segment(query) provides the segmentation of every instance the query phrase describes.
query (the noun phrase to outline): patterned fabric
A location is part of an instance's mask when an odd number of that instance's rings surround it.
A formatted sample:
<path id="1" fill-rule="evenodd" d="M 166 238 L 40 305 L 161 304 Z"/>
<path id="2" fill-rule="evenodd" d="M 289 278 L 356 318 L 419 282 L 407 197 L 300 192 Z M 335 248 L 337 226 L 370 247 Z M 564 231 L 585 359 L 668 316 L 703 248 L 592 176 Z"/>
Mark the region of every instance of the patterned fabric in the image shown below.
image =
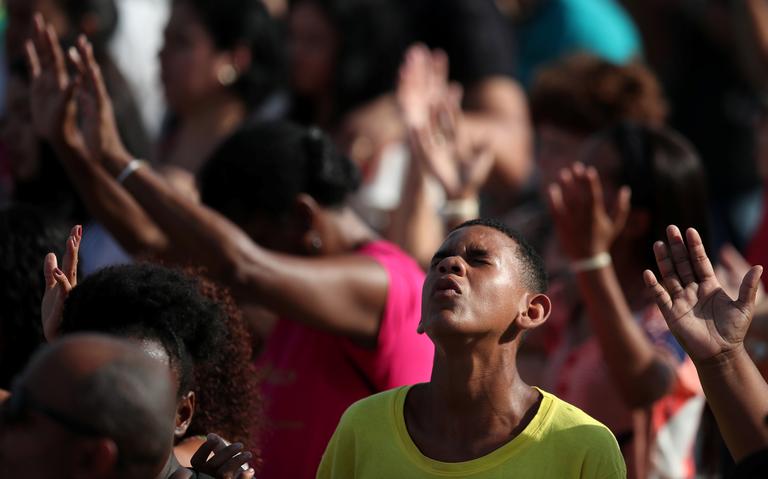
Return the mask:
<path id="1" fill-rule="evenodd" d="M 704 403 L 704 397 L 694 365 L 673 336 L 656 306 L 652 305 L 635 315 L 635 319 L 655 346 L 667 356 L 675 367 L 675 377 L 668 393 L 648 408 L 632 410 L 628 408 L 611 378 L 596 338 L 590 335 L 580 343 L 572 339 L 574 334 L 565 336 L 552 358 L 548 379 L 555 394 L 564 400 L 580 408 L 610 428 L 616 436 L 627 463 L 628 478 L 689 478 L 695 475 L 693 448 Z"/>

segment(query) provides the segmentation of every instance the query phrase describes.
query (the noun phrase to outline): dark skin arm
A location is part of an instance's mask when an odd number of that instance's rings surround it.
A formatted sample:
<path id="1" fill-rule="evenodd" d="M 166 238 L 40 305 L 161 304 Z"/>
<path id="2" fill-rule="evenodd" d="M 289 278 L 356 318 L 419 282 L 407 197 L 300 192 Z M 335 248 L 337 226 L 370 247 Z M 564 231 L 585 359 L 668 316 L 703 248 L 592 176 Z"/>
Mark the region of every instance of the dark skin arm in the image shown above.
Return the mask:
<path id="1" fill-rule="evenodd" d="M 159 228 L 172 246 L 173 256 L 206 267 L 213 278 L 229 286 L 240 303 L 258 303 L 278 314 L 301 321 L 306 324 L 352 338 L 366 345 L 374 345 L 385 305 L 389 280 L 383 267 L 368 257 L 351 253 L 309 258 L 274 253 L 256 244 L 239 227 L 209 208 L 192 202 L 175 191 L 149 167 L 142 167 L 125 180 L 123 189 Z M 90 164 L 95 168 L 101 168 L 108 177 L 116 177 L 132 160 L 120 141 L 111 112 L 111 102 L 89 45 L 82 41 L 76 63 L 84 87 L 82 93 L 96 108 L 96 114 L 85 116 L 83 129 L 96 132 L 98 153 L 94 155 L 100 162 Z M 307 196 L 305 203 L 317 207 Z M 83 162 L 91 159 L 80 157 Z"/>
<path id="2" fill-rule="evenodd" d="M 578 287 L 585 304 L 591 327 L 597 339 L 610 375 L 626 404 L 632 408 L 640 408 L 649 406 L 669 392 L 674 376 L 673 367 L 665 354 L 655 348 L 642 329 L 635 321 L 613 266 L 608 265 L 603 267 L 576 273 Z M 551 186 L 549 192 L 549 201 L 561 245 L 571 261 L 578 261 L 607 251 L 623 227 L 629 211 L 629 190 L 624 190 L 620 193 L 614 216 L 609 216 L 605 209 L 600 181 L 594 168 L 587 168 L 577 163 L 574 167 L 563 170 L 559 181 Z"/>
<path id="3" fill-rule="evenodd" d="M 33 122 L 37 134 L 52 145 L 67 174 L 93 216 L 98 219 L 115 235 L 126 250 L 137 256 L 160 255 L 168 249 L 167 239 L 133 198 L 109 175 L 95 161 L 103 142 L 115 142 L 103 132 L 95 130 L 99 125 L 98 121 L 86 121 L 83 132 L 78 127 L 78 113 L 86 118 L 101 114 L 112 115 L 111 105 L 105 105 L 98 109 L 91 96 L 82 94 L 83 77 L 71 79 L 66 70 L 64 54 L 61 49 L 58 38 L 52 27 L 45 25 L 41 16 L 36 14 L 33 25 L 33 37 L 27 42 L 26 49 L 31 79 L 31 92 L 30 97 Z M 77 51 L 70 51 L 70 60 L 93 54 L 81 38 Z"/>
<path id="4" fill-rule="evenodd" d="M 727 446 L 737 462 L 751 454 L 768 447 L 768 429 L 764 420 L 768 415 L 768 386 L 744 348 L 744 339 L 752 319 L 762 266 L 752 267 L 743 278 L 736 300 L 731 299 L 719 283 L 697 231 L 689 228 L 684 238 L 678 227 L 670 226 L 667 230 L 667 243 L 658 242 L 653 246 L 662 282 L 648 269 L 643 276 L 670 328 L 694 362 L 706 396 Z"/>

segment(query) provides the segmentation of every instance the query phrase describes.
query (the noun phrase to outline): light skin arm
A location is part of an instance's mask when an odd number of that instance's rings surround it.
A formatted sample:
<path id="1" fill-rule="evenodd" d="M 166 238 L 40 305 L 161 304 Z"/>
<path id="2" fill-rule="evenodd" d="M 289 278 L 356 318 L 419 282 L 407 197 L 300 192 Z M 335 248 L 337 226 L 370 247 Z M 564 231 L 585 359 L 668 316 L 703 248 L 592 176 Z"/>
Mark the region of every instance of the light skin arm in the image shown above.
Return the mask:
<path id="1" fill-rule="evenodd" d="M 92 129 L 81 131 L 78 127 L 78 112 L 86 117 L 95 115 L 101 112 L 111 115 L 111 110 L 98 110 L 91 101 L 92 95 L 83 94 L 83 87 L 87 90 L 93 86 L 82 74 L 71 80 L 66 70 L 64 54 L 61 49 L 58 38 L 52 27 L 46 26 L 40 16 L 36 14 L 33 26 L 33 37 L 27 42 L 26 49 L 31 79 L 31 92 L 30 97 L 33 122 L 37 134 L 52 145 L 67 174 L 93 216 L 102 222 L 115 236 L 124 248 L 133 255 L 143 256 L 156 255 L 167 250 L 167 239 L 133 198 L 102 168 L 93 160 L 103 142 L 115 141 L 105 137 L 104 132 Z M 76 50 L 69 51 L 69 61 L 77 66 L 81 64 L 80 58 L 93 53 L 89 46 L 81 37 Z M 90 121 L 84 124 L 98 126 L 97 122 Z"/>
<path id="2" fill-rule="evenodd" d="M 667 355 L 655 348 L 635 320 L 619 282 L 613 264 L 575 273 L 579 290 L 584 301 L 591 328 L 598 342 L 612 380 L 627 405 L 632 408 L 647 407 L 667 393 L 671 386 L 674 373 Z M 578 164 L 562 171 L 558 182 L 550 186 L 549 201 L 561 245 L 571 261 L 583 260 L 608 251 L 625 224 L 629 211 L 629 189 L 621 189 L 613 215 L 606 212 L 599 178 L 596 169 Z"/>
<path id="3" fill-rule="evenodd" d="M 160 229 L 173 247 L 174 256 L 207 267 L 212 277 L 229 286 L 240 303 L 256 302 L 281 315 L 301 321 L 312 326 L 347 336 L 368 345 L 375 343 L 387 295 L 388 279 L 386 272 L 377 262 L 364 256 L 352 254 L 310 259 L 273 253 L 255 244 L 241 229 L 219 214 L 180 195 L 149 167 L 141 167 L 127 178 L 122 186 Z M 119 140 L 111 110 L 111 104 L 98 67 L 86 44 L 85 55 L 80 55 L 79 70 L 90 87 L 83 90 L 97 110 L 96 114 L 84 116 L 84 128 L 100 132 L 98 158 L 109 176 L 115 177 L 132 161 Z"/>
<path id="4" fill-rule="evenodd" d="M 709 260 L 698 232 L 693 229 L 686 230 L 685 241 L 678 227 L 670 226 L 667 230 L 667 243 L 658 242 L 653 246 L 662 282 L 649 270 L 644 272 L 644 281 L 654 297 L 671 330 L 694 361 L 706 396 L 728 448 L 737 462 L 751 454 L 768 447 L 768 428 L 765 421 L 768 414 L 768 386 L 744 348 L 744 340 L 752 318 L 762 267 L 752 267 L 743 278 L 737 299 L 733 300 L 720 285 Z"/>
<path id="5" fill-rule="evenodd" d="M 400 207 L 394 214 L 390 234 L 424 266 L 428 265 L 435 250 L 440 246 L 445 233 L 469 218 L 454 215 L 444 219 L 429 198 L 427 184 L 429 177 L 436 179 L 442 188 L 448 201 L 461 200 L 477 200 L 479 190 L 486 181 L 495 160 L 488 144 L 476 142 L 464 134 L 464 115 L 461 109 L 462 90 L 458 85 L 447 83 L 447 57 L 440 51 L 431 52 L 420 44 L 410 49 L 401 68 L 397 96 L 407 129 L 411 160 Z"/>

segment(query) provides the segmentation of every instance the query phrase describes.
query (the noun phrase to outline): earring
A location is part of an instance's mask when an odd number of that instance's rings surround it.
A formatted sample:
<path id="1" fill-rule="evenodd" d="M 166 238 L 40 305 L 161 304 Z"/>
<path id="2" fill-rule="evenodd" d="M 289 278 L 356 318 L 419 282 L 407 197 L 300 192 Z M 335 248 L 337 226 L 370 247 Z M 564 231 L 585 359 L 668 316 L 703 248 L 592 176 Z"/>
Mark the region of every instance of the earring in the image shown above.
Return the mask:
<path id="1" fill-rule="evenodd" d="M 322 241 L 319 235 L 315 234 L 311 237 L 310 243 L 312 248 L 314 252 L 319 252 L 321 249 L 323 245 Z"/>
<path id="2" fill-rule="evenodd" d="M 227 63 L 229 64 L 222 65 L 217 71 L 217 79 L 220 84 L 225 87 L 230 86 L 235 83 L 238 77 L 238 72 L 234 65 Z"/>

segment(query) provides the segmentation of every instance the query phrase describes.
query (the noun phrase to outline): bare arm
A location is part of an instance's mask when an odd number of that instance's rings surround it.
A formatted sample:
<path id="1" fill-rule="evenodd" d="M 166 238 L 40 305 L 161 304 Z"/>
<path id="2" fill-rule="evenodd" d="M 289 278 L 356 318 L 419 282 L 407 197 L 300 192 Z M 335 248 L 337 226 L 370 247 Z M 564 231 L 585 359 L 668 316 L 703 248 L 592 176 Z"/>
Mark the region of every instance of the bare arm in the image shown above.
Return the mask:
<path id="1" fill-rule="evenodd" d="M 686 242 L 677 227 L 670 226 L 667 231 L 668 244 L 659 241 L 653 246 L 663 286 L 651 271 L 644 271 L 645 283 L 655 296 L 658 305 L 672 331 L 694 361 L 708 401 L 727 445 L 736 462 L 768 446 L 768 429 L 765 421 L 768 414 L 768 386 L 745 350 L 743 342 L 752 318 L 762 267 L 753 267 L 743 278 L 737 299 L 733 300 L 723 289 L 716 277 L 699 235 L 693 228 L 686 231 Z"/>
<path id="2" fill-rule="evenodd" d="M 92 215 L 103 223 L 117 238 L 125 249 L 135 255 L 148 255 L 163 251 L 167 248 L 166 238 L 129 194 L 95 162 L 93 157 L 98 149 L 97 144 L 103 140 L 99 131 L 88 130 L 83 133 L 78 129 L 78 105 L 85 116 L 98 114 L 88 95 L 80 95 L 85 78 L 81 75 L 74 80 L 70 79 L 65 66 L 65 60 L 55 30 L 45 26 L 41 17 L 36 14 L 33 27 L 33 38 L 28 42 L 26 47 L 31 79 L 31 91 L 30 98 L 33 123 L 37 134 L 48 141 L 54 148 L 67 173 Z M 80 57 L 92 54 L 82 38 L 76 52 L 70 51 L 70 61 L 77 64 Z M 112 115 L 111 106 L 107 105 L 105 114 Z M 80 106 L 76 100 L 80 96 Z"/>
<path id="3" fill-rule="evenodd" d="M 184 197 L 173 189 L 148 167 L 142 167 L 129 176 L 122 185 L 167 237 L 173 255 L 207 267 L 212 276 L 232 288 L 234 294 L 241 303 L 256 302 L 281 315 L 370 344 L 375 341 L 386 300 L 389 279 L 384 268 L 371 258 L 356 254 L 310 259 L 273 253 L 257 245 L 237 226 L 216 212 Z M 91 87 L 86 90 L 93 98 L 98 114 L 85 117 L 96 123 L 93 129 L 102 132 L 102 138 L 113 138 L 113 142 L 101 142 L 99 158 L 110 176 L 114 177 L 124 170 L 132 160 L 120 143 L 111 113 L 110 100 L 93 57 L 88 48 L 79 66 Z"/>
<path id="4" fill-rule="evenodd" d="M 597 267 L 576 272 L 578 286 L 585 304 L 591 327 L 597 339 L 611 377 L 628 406 L 633 408 L 646 407 L 666 394 L 671 387 L 674 373 L 667 356 L 655 348 L 633 316 L 612 265 L 604 264 Z M 561 245 L 572 261 L 578 261 L 608 252 L 612 243 L 623 227 L 629 211 L 629 191 L 625 189 L 620 195 L 613 217 L 609 216 L 605 209 L 600 181 L 594 168 L 586 168 L 578 163 L 573 167 L 562 171 L 560 181 L 550 187 L 549 200 Z"/>

